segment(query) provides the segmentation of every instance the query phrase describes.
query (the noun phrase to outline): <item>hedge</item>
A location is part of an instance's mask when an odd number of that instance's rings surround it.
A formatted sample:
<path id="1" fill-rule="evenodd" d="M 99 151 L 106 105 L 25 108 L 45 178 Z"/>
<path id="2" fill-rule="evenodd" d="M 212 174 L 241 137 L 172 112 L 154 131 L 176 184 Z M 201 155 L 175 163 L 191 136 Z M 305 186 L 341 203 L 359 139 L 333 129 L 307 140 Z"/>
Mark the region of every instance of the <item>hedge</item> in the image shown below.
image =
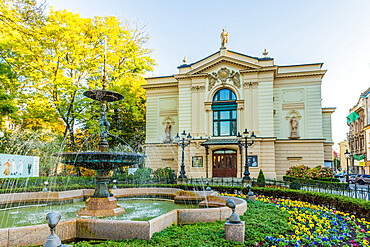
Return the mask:
<path id="1" fill-rule="evenodd" d="M 298 200 L 303 201 L 337 210 L 365 218 L 370 219 L 370 202 L 362 199 L 357 199 L 345 196 L 333 194 L 317 192 L 288 189 L 262 188 L 264 187 L 253 187 L 252 189 L 255 194 L 269 196 L 277 198 L 282 198 L 294 200 Z M 234 187 L 228 186 L 212 186 L 212 189 L 218 191 L 222 193 L 231 193 L 231 194 L 240 192 L 244 194 L 248 193 L 248 189 L 235 186 Z"/>
<path id="2" fill-rule="evenodd" d="M 284 177 L 283 175 L 283 180 L 287 182 L 292 182 L 297 181 L 299 182 L 301 186 L 316 186 L 314 187 L 322 186 L 320 187 L 331 189 L 329 188 L 340 190 L 347 189 L 348 185 L 347 183 L 341 183 L 339 179 L 335 178 L 323 179 L 318 180 L 308 179 L 298 178 L 290 176 L 285 175 Z"/>
<path id="3" fill-rule="evenodd" d="M 287 199 L 305 201 L 314 204 L 324 206 L 333 209 L 352 214 L 362 218 L 370 219 L 370 201 L 333 194 L 309 191 L 304 191 L 289 189 L 281 189 L 261 187 L 253 187 L 252 189 L 255 194 L 269 196 L 277 198 L 285 198 Z M 187 190 L 203 190 L 204 188 L 198 185 L 184 184 L 186 185 L 176 184 L 141 184 L 140 187 L 166 187 L 177 188 Z M 239 193 L 248 194 L 248 189 L 244 187 L 234 186 L 212 186 L 212 189 L 222 193 L 228 193 L 232 194 Z M 81 189 L 90 189 L 96 187 L 93 184 L 83 185 L 74 184 L 76 185 L 56 186 L 51 188 L 51 191 L 57 191 Z M 0 193 L 11 193 L 33 191 L 41 191 L 43 187 L 39 186 L 37 187 L 32 187 L 12 189 L 1 189 Z M 117 187 L 122 188 L 134 188 L 139 186 L 135 184 L 118 184 Z M 112 184 L 109 185 L 111 188 Z"/>
<path id="4" fill-rule="evenodd" d="M 4 178 L 0 179 L 0 190 L 3 189 L 23 189 L 26 187 L 39 187 L 44 185 L 44 181 L 48 181 L 50 186 L 56 186 L 82 184 L 92 184 L 96 183 L 93 177 L 84 177 L 68 176 L 64 177 L 60 176 L 57 176 L 53 177 L 37 177 L 15 178 Z"/>

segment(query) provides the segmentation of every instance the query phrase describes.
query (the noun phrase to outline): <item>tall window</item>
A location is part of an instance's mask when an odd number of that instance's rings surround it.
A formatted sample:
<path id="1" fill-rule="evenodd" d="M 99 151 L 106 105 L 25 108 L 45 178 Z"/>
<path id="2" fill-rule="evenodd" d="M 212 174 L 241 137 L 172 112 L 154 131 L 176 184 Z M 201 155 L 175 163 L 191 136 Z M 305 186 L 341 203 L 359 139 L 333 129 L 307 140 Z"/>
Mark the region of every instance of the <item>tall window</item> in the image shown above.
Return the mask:
<path id="1" fill-rule="evenodd" d="M 220 89 L 215 95 L 213 99 L 212 109 L 213 111 L 213 136 L 237 136 L 237 119 L 236 108 L 237 110 L 236 96 L 234 92 L 228 89 Z"/>

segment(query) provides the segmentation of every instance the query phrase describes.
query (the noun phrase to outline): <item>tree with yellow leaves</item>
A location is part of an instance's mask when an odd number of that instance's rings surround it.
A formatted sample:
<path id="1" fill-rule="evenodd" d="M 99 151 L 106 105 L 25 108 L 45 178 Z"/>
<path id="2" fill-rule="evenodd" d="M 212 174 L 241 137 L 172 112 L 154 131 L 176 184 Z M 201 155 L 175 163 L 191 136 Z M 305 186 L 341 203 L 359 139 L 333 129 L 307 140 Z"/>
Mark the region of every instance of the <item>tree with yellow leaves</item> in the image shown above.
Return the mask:
<path id="1" fill-rule="evenodd" d="M 142 116 L 137 118 L 142 120 L 145 113 L 141 108 L 145 105 L 145 98 L 143 103 L 143 92 L 140 86 L 144 81 L 143 76 L 146 71 L 150 71 L 154 62 L 150 55 L 150 51 L 143 46 L 148 38 L 138 28 L 132 28 L 128 25 L 111 16 L 105 17 L 83 18 L 70 12 L 50 10 L 46 15 L 43 6 L 39 6 L 35 0 L 10 0 L 5 2 L 0 0 L 0 62 L 8 65 L 20 83 L 19 90 L 23 94 L 20 98 L 20 112 L 24 119 L 23 123 L 24 127 L 38 122 L 58 125 L 61 121 L 64 126 L 63 136 L 69 138 L 72 150 L 76 149 L 74 138 L 75 134 L 76 124 L 84 124 L 90 128 L 96 128 L 96 115 L 91 111 L 94 107 L 89 100 L 81 96 L 84 91 L 102 87 L 102 71 L 104 60 L 104 41 L 107 37 L 106 62 L 106 72 L 108 84 L 108 88 L 121 88 L 140 95 L 140 100 L 131 102 L 133 109 L 141 109 L 135 113 Z M 113 128 L 116 123 L 112 122 Z"/>

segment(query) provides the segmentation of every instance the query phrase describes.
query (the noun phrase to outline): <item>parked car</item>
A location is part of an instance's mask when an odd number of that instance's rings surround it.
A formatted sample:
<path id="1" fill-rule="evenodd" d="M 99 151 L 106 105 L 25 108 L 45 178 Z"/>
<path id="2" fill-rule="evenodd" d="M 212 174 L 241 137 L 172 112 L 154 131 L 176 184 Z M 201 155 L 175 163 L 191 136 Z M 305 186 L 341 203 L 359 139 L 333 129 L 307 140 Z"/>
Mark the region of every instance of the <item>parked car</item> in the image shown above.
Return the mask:
<path id="1" fill-rule="evenodd" d="M 370 175 L 357 175 L 355 179 L 355 182 L 361 185 L 365 184 L 366 183 L 370 183 Z"/>
<path id="2" fill-rule="evenodd" d="M 347 175 L 343 173 L 342 173 L 338 173 L 334 175 L 334 178 L 343 178 Z"/>
<path id="3" fill-rule="evenodd" d="M 359 174 L 349 174 L 349 183 L 354 183 L 357 181 L 355 180 L 358 175 Z M 348 182 L 347 179 L 347 175 L 346 178 L 346 182 Z"/>

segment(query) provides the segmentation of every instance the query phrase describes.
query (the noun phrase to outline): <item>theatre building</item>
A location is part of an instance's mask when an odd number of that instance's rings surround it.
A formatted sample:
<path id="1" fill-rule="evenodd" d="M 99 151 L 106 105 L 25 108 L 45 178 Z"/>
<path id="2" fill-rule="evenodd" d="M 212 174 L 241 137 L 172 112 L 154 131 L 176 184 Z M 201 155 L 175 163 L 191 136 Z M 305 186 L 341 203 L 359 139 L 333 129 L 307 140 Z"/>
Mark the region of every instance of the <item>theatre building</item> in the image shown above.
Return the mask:
<path id="1" fill-rule="evenodd" d="M 233 177 L 243 177 L 245 162 L 245 149 L 240 144 L 237 135 L 248 129 L 249 133 L 253 131 L 256 137 L 254 144 L 248 148 L 248 164 L 251 177 L 257 177 L 261 168 L 267 178 L 281 179 L 290 166 L 302 164 L 312 167 L 319 165 L 323 166 L 332 163 L 332 140 L 331 115 L 336 108 L 322 108 L 321 84 L 326 71 L 322 69 L 322 63 L 303 64 L 283 66 L 275 65 L 273 58 L 268 57 L 265 50 L 263 58 L 255 57 L 228 50 L 223 44 L 219 51 L 193 63 L 178 66 L 178 73 L 174 75 L 148 78 L 145 86 L 147 101 L 145 150 L 147 155 L 146 166 L 153 169 L 169 167 L 179 174 L 182 157 L 182 149 L 175 141 L 175 135 L 184 131 L 192 136 L 191 144 L 185 148 L 184 157 L 185 170 L 187 178 Z"/>

